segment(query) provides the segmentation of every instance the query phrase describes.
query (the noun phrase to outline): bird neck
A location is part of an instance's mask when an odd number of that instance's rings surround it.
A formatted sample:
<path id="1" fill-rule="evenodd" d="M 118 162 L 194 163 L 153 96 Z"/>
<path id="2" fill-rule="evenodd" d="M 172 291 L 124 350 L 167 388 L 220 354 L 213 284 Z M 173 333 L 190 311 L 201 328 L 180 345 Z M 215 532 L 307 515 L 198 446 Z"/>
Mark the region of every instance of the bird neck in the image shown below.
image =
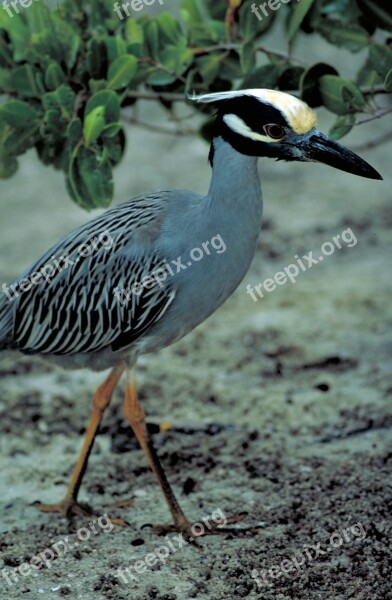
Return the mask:
<path id="1" fill-rule="evenodd" d="M 262 197 L 260 181 L 257 166 L 257 157 L 248 156 L 240 153 L 221 137 L 215 137 L 212 142 L 210 157 L 212 168 L 212 177 L 208 194 L 211 206 L 218 210 L 227 209 L 233 219 L 237 213 L 241 219 L 252 219 L 255 223 L 256 227 L 260 228 L 262 213 Z"/>

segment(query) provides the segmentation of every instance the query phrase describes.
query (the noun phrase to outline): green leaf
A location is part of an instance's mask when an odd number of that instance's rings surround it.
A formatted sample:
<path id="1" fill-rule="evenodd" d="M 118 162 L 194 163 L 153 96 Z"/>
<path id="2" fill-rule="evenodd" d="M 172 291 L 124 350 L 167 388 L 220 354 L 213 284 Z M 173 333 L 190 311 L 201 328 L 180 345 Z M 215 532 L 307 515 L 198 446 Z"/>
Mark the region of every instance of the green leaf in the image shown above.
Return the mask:
<path id="1" fill-rule="evenodd" d="M 46 110 L 60 108 L 62 116 L 67 119 L 71 119 L 75 108 L 76 96 L 72 89 L 68 85 L 62 84 L 53 92 L 50 92 L 44 95 L 43 100 L 43 105 Z"/>
<path id="2" fill-rule="evenodd" d="M 14 155 L 10 155 L 6 157 L 0 155 L 0 179 L 4 179 L 11 178 L 16 172 L 18 168 L 18 163 Z"/>
<path id="3" fill-rule="evenodd" d="M 136 45 L 142 45 L 144 41 L 144 33 L 143 28 L 136 20 L 132 18 L 128 18 L 125 25 L 125 34 L 126 38 L 131 44 Z"/>
<path id="4" fill-rule="evenodd" d="M 108 61 L 111 63 L 117 58 L 127 53 L 126 43 L 124 39 L 118 35 L 114 36 L 103 36 L 102 39 L 106 45 Z"/>
<path id="5" fill-rule="evenodd" d="M 108 73 L 108 80 L 107 89 L 121 89 L 126 87 L 132 80 L 137 70 L 137 59 L 131 55 L 126 54 L 119 57 L 110 65 Z"/>
<path id="6" fill-rule="evenodd" d="M 0 118 L 3 118 L 8 124 L 16 129 L 24 129 L 32 124 L 33 121 L 38 121 L 40 114 L 27 103 L 19 100 L 10 100 L 0 105 Z"/>
<path id="7" fill-rule="evenodd" d="M 11 14 L 8 14 L 4 8 L 4 12 L 0 12 L 0 28 L 5 30 L 8 31 L 11 29 L 13 21 L 14 16 L 12 12 L 12 9 L 10 9 Z"/>
<path id="8" fill-rule="evenodd" d="M 386 2 L 385 0 L 357 0 L 359 7 L 368 21 L 374 22 L 376 26 L 388 31 L 392 29 L 392 17 L 391 4 Z"/>
<path id="9" fill-rule="evenodd" d="M 334 75 L 325 75 L 320 80 L 320 89 L 326 108 L 335 113 L 341 115 L 345 115 L 348 113 L 354 113 L 363 108 L 366 103 L 365 99 L 357 86 L 350 81 Z"/>
<path id="10" fill-rule="evenodd" d="M 54 144 L 58 143 L 63 137 L 66 129 L 67 123 L 66 119 L 62 116 L 60 108 L 61 107 L 55 106 L 56 107 L 50 108 L 46 111 L 40 127 L 40 134 L 45 144 Z"/>
<path id="11" fill-rule="evenodd" d="M 9 43 L 9 38 L 7 33 L 5 29 L 0 28 L 0 68 L 12 68 L 13 64 L 12 49 Z"/>
<path id="12" fill-rule="evenodd" d="M 218 79 L 218 83 L 221 87 L 222 83 L 222 80 L 224 80 L 225 89 L 231 89 L 230 83 L 228 88 L 227 88 L 228 82 L 232 82 L 237 81 L 242 77 L 243 73 L 241 68 L 239 56 L 236 52 L 231 52 L 229 56 L 224 57 L 221 69 L 219 73 Z"/>
<path id="13" fill-rule="evenodd" d="M 127 52 L 139 58 L 143 55 L 143 46 L 145 37 L 143 27 L 134 19 L 128 17 L 125 27 L 125 36 L 128 41 L 127 48 Z"/>
<path id="14" fill-rule="evenodd" d="M 369 58 L 371 63 L 373 67 L 380 76 L 384 79 L 392 67 L 392 50 L 388 47 L 384 45 L 378 44 L 371 44 L 369 51 Z"/>
<path id="15" fill-rule="evenodd" d="M 17 156 L 27 151 L 27 150 L 35 145 L 39 137 L 39 124 L 37 121 L 33 121 L 24 128 L 15 128 L 11 126 L 4 121 L 0 121 L 0 161 L 6 162 L 9 157 L 13 156 Z"/>
<path id="16" fill-rule="evenodd" d="M 45 165 L 50 165 L 57 169 L 64 170 L 69 163 L 68 156 L 69 158 L 69 152 L 67 152 L 67 147 L 64 142 L 60 143 L 55 141 L 49 144 L 46 139 L 44 140 L 39 140 L 36 144 L 36 148 L 39 159 Z"/>
<path id="17" fill-rule="evenodd" d="M 165 86 L 173 84 L 177 79 L 177 77 L 161 69 L 157 68 L 151 68 L 148 73 L 146 78 L 146 82 L 150 85 L 155 86 Z"/>
<path id="18" fill-rule="evenodd" d="M 12 91 L 13 87 L 12 80 L 12 71 L 4 68 L 0 68 L 0 89 L 4 92 L 8 92 Z"/>
<path id="19" fill-rule="evenodd" d="M 102 133 L 106 138 L 112 138 L 118 135 L 118 134 L 122 128 L 122 127 L 121 123 L 112 123 L 110 124 L 105 126 Z"/>
<path id="20" fill-rule="evenodd" d="M 80 37 L 72 25 L 64 20 L 55 12 L 49 13 L 49 24 L 44 27 L 40 27 L 41 20 L 46 22 L 48 16 L 46 11 L 32 13 L 32 7 L 26 12 L 34 24 L 34 32 L 31 37 L 32 43 L 29 52 L 29 61 L 40 62 L 49 58 L 61 64 L 65 64 L 68 69 L 71 69 L 75 64 L 81 41 Z M 40 5 L 44 6 L 41 1 Z"/>
<path id="21" fill-rule="evenodd" d="M 65 63 L 69 69 L 74 67 L 79 51 L 81 40 L 79 32 L 75 30 L 75 28 L 66 22 L 58 15 L 55 12 L 52 16 L 52 20 L 54 27 L 54 31 L 58 41 L 58 45 L 61 53 L 60 62 L 65 62 Z"/>
<path id="22" fill-rule="evenodd" d="M 154 21 L 152 21 L 147 24 L 145 31 L 145 36 L 148 47 L 150 53 L 153 58 L 158 59 L 159 49 L 159 31 L 157 23 Z"/>
<path id="23" fill-rule="evenodd" d="M 206 86 L 210 86 L 217 77 L 219 73 L 222 62 L 226 56 L 220 51 L 216 51 L 218 52 L 213 52 L 205 56 L 198 57 L 195 61 L 199 72 L 202 78 L 203 82 Z"/>
<path id="24" fill-rule="evenodd" d="M 112 165 L 118 164 L 122 158 L 125 150 L 125 137 L 123 129 L 121 128 L 116 136 L 105 139 L 105 149 L 107 156 L 110 161 Z"/>
<path id="25" fill-rule="evenodd" d="M 100 91 L 105 90 L 107 85 L 107 81 L 103 79 L 102 80 L 98 80 L 90 79 L 88 83 L 89 83 L 89 88 L 92 94 L 94 94 Z"/>
<path id="26" fill-rule="evenodd" d="M 132 89 L 136 89 L 139 85 L 145 84 L 147 80 L 148 74 L 152 72 L 152 68 L 146 64 L 141 62 L 138 63 L 138 64 L 136 73 L 132 81 Z M 128 97 L 127 102 L 130 100 Z"/>
<path id="27" fill-rule="evenodd" d="M 82 136 L 83 128 L 81 119 L 77 117 L 73 119 L 69 123 L 66 130 L 67 143 L 68 143 L 70 147 L 74 148 L 80 140 Z"/>
<path id="28" fill-rule="evenodd" d="M 374 68 L 369 56 L 363 65 L 362 65 L 357 74 L 356 79 L 356 84 L 360 87 L 367 87 L 371 88 L 378 83 L 382 83 L 382 79 L 379 75 Z"/>
<path id="29" fill-rule="evenodd" d="M 254 68 L 256 63 L 256 48 L 254 42 L 246 42 L 241 45 L 240 52 L 240 62 L 242 71 L 246 74 Z"/>
<path id="30" fill-rule="evenodd" d="M 164 11 L 156 18 L 156 22 L 158 25 L 160 37 L 163 40 L 161 41 L 176 45 L 182 35 L 181 28 L 177 19 L 168 12 Z"/>
<path id="31" fill-rule="evenodd" d="M 7 142 L 13 130 L 5 121 L 0 121 L 0 179 L 6 179 L 11 177 L 17 172 L 18 164 L 14 154 L 11 154 L 7 146 Z"/>
<path id="32" fill-rule="evenodd" d="M 11 42 L 11 48 L 13 53 L 13 57 L 16 63 L 28 57 L 28 48 L 30 40 L 30 33 L 28 28 L 24 21 L 20 18 L 15 18 L 15 16 L 10 17 L 5 11 L 0 10 L 0 27 L 6 31 Z"/>
<path id="33" fill-rule="evenodd" d="M 339 75 L 335 68 L 328 64 L 324 63 L 316 63 L 309 68 L 302 74 L 300 82 L 301 95 L 303 100 L 312 107 L 316 107 L 323 104 L 323 99 L 320 90 L 320 79 L 325 75 Z"/>
<path id="34" fill-rule="evenodd" d="M 160 61 L 165 68 L 180 77 L 191 63 L 192 63 L 193 55 L 191 51 L 187 46 L 186 38 L 184 37 L 179 39 L 176 45 L 166 45 L 164 49 L 159 56 Z"/>
<path id="35" fill-rule="evenodd" d="M 268 88 L 272 89 L 276 87 L 280 76 L 285 67 L 271 64 L 267 64 L 258 68 L 252 72 L 245 78 L 241 84 L 241 88 L 245 89 L 258 88 Z"/>
<path id="36" fill-rule="evenodd" d="M 350 19 L 353 15 L 357 18 L 360 14 L 360 12 L 356 6 L 352 4 L 351 0 L 327 0 L 323 4 L 321 8 L 323 15 L 328 15 L 334 13 L 341 13 L 341 19 L 346 18 L 347 13 L 349 13 Z"/>
<path id="37" fill-rule="evenodd" d="M 210 46 L 216 43 L 216 37 L 214 32 L 204 24 L 200 23 L 195 23 L 190 26 L 188 30 L 187 37 L 188 43 L 190 47 L 199 47 Z"/>
<path id="38" fill-rule="evenodd" d="M 119 24 L 119 17 L 115 13 L 113 9 L 113 2 L 105 0 L 91 0 L 83 4 L 78 0 L 65 1 L 68 6 L 66 11 L 69 16 L 68 18 L 76 19 L 82 22 L 83 27 L 88 27 L 89 29 L 94 31 L 103 27 L 109 27 L 113 22 Z M 60 3 L 60 10 L 64 8 L 64 0 Z"/>
<path id="39" fill-rule="evenodd" d="M 219 20 L 224 21 L 226 13 L 227 8 L 225 4 L 223 3 L 216 2 L 216 0 L 204 0 L 204 3 L 206 6 L 210 15 L 215 19 Z"/>
<path id="40" fill-rule="evenodd" d="M 86 59 L 88 71 L 91 78 L 99 80 L 106 79 L 108 67 L 108 51 L 107 46 L 102 39 L 93 39 L 88 42 L 87 49 Z"/>
<path id="41" fill-rule="evenodd" d="M 329 137 L 334 140 L 338 140 L 347 134 L 351 130 L 355 123 L 355 116 L 351 114 L 347 114 L 349 115 L 340 116 L 332 127 L 329 132 Z"/>
<path id="42" fill-rule="evenodd" d="M 289 20 L 288 25 L 286 36 L 288 41 L 292 41 L 301 26 L 302 22 L 310 9 L 314 3 L 314 0 L 301 0 L 294 8 L 291 15 Z"/>
<path id="43" fill-rule="evenodd" d="M 101 106 L 105 107 L 105 120 L 106 124 L 118 122 L 120 115 L 120 101 L 117 95 L 114 91 L 110 90 L 104 90 L 98 92 L 91 97 L 88 102 L 85 111 L 85 117 L 91 113 L 95 108 Z"/>
<path id="44" fill-rule="evenodd" d="M 321 22 L 318 27 L 318 31 L 327 41 L 336 46 L 345 48 L 353 52 L 357 52 L 368 46 L 369 42 L 369 36 L 366 30 L 356 23 L 343 23 L 329 19 L 326 23 Z"/>
<path id="45" fill-rule="evenodd" d="M 91 210 L 97 208 L 107 207 L 110 203 L 112 199 L 114 187 L 113 182 L 112 168 L 109 161 L 105 159 L 105 152 L 98 153 L 82 146 L 80 146 L 70 161 L 67 178 L 67 186 L 74 200 L 83 208 L 87 210 Z"/>
<path id="46" fill-rule="evenodd" d="M 101 134 L 105 126 L 105 106 L 99 106 L 94 109 L 85 117 L 83 129 L 83 134 L 86 141 L 86 145 L 87 147 L 96 141 Z"/>
<path id="47" fill-rule="evenodd" d="M 37 89 L 39 90 L 40 96 L 44 96 L 46 94 L 47 90 L 45 85 L 44 74 L 43 72 L 39 71 L 37 71 L 35 77 Z"/>
<path id="48" fill-rule="evenodd" d="M 392 68 L 387 74 L 385 78 L 384 87 L 386 91 L 391 92 L 392 92 Z"/>
<path id="49" fill-rule="evenodd" d="M 13 72 L 12 77 L 12 83 L 13 87 L 17 93 L 21 97 L 36 98 L 40 98 L 40 92 L 37 86 L 36 81 L 36 75 L 37 71 L 32 66 L 28 64 L 24 64 L 23 66 L 16 67 Z"/>
<path id="50" fill-rule="evenodd" d="M 40 33 L 46 30 L 51 31 L 52 27 L 51 13 L 48 7 L 42 2 L 32 2 L 32 4 L 23 14 L 26 19 L 28 27 L 31 33 Z"/>
<path id="51" fill-rule="evenodd" d="M 297 90 L 300 88 L 300 84 L 302 76 L 305 70 L 304 67 L 296 66 L 291 66 L 285 69 L 281 74 L 279 78 L 278 85 L 280 90 L 284 91 Z"/>
<path id="52" fill-rule="evenodd" d="M 202 23 L 204 19 L 200 10 L 198 0 L 181 0 L 181 15 L 184 20 L 188 26 L 190 26 L 195 23 Z"/>
<path id="53" fill-rule="evenodd" d="M 264 5 L 267 14 L 262 10 L 258 10 L 258 12 L 254 14 L 255 7 L 257 3 L 253 2 L 253 0 L 245 0 L 239 11 L 239 17 L 240 31 L 245 41 L 253 41 L 272 26 L 277 14 L 275 10 L 270 10 L 266 2 Z"/>
<path id="54" fill-rule="evenodd" d="M 225 23 L 224 21 L 212 20 L 208 20 L 207 25 L 208 29 L 213 40 L 217 42 L 225 42 L 227 33 Z"/>
<path id="55" fill-rule="evenodd" d="M 65 83 L 66 79 L 65 75 L 63 71 L 60 66 L 55 62 L 51 62 L 48 66 L 45 72 L 45 85 L 48 90 L 54 90 L 59 87 L 63 83 Z"/>

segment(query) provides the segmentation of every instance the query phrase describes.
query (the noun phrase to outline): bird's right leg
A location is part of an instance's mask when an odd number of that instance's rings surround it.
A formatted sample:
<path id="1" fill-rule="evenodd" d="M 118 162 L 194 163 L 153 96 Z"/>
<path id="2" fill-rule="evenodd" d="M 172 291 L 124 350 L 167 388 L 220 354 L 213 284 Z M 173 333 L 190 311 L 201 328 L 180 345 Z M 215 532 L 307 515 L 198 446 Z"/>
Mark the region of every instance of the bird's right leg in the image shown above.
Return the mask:
<path id="1" fill-rule="evenodd" d="M 168 481 L 151 440 L 148 434 L 144 412 L 138 400 L 135 380 L 133 369 L 131 372 L 127 371 L 127 376 L 125 394 L 124 409 L 125 415 L 139 443 L 145 454 L 151 468 L 158 481 L 167 503 L 173 518 L 175 529 L 188 535 L 191 525 L 181 508 Z"/>
<path id="2" fill-rule="evenodd" d="M 38 504 L 39 510 L 46 512 L 56 512 L 61 513 L 68 517 L 74 514 L 86 514 L 87 510 L 77 503 L 77 498 L 84 474 L 87 468 L 88 461 L 105 409 L 109 406 L 114 391 L 124 371 L 124 366 L 113 368 L 106 380 L 98 387 L 93 398 L 91 418 L 86 433 L 82 449 L 75 467 L 64 498 L 58 504 Z"/>

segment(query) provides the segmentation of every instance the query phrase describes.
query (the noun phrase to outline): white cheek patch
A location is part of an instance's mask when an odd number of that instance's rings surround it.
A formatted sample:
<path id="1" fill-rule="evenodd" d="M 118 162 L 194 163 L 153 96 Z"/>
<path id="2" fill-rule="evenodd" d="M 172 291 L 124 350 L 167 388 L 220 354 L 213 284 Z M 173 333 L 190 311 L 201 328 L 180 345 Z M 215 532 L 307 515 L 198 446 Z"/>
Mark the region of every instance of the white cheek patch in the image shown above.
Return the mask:
<path id="1" fill-rule="evenodd" d="M 275 142 L 279 142 L 279 139 L 274 139 L 266 135 L 261 134 L 252 130 L 241 118 L 234 114 L 228 114 L 223 117 L 224 122 L 228 125 L 231 130 L 249 139 L 256 141 L 260 141 L 268 143 Z"/>

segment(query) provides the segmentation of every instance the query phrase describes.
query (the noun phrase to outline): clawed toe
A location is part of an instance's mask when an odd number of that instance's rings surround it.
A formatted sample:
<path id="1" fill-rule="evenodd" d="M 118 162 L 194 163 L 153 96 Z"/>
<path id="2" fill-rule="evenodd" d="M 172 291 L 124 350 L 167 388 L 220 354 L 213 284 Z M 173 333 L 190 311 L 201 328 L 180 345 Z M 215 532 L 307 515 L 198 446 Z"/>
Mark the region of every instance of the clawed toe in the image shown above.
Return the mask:
<path id="1" fill-rule="evenodd" d="M 89 505 L 80 503 L 73 499 L 66 498 L 58 503 L 50 504 L 34 503 L 39 511 L 50 513 L 60 513 L 70 521 L 71 521 L 76 517 L 87 517 L 98 516 Z M 122 527 L 130 527 L 130 523 L 121 518 L 114 518 L 110 517 L 110 522 L 114 525 Z"/>
<path id="2" fill-rule="evenodd" d="M 92 509 L 86 504 L 79 503 L 75 500 L 71 498 L 66 498 L 58 503 L 50 504 L 36 503 L 36 507 L 41 511 L 51 513 L 59 513 L 66 517 L 66 518 L 70 520 L 75 516 L 89 516 L 93 515 Z"/>

